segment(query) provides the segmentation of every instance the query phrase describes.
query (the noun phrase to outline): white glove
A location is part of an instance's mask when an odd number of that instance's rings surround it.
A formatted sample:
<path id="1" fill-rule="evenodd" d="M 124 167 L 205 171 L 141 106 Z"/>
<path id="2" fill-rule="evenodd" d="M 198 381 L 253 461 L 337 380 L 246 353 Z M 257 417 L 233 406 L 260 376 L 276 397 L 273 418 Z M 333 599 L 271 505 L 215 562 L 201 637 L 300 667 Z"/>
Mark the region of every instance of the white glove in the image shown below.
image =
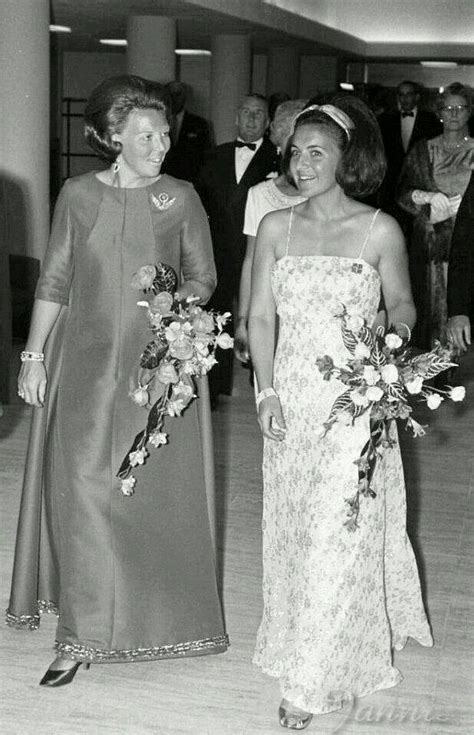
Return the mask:
<path id="1" fill-rule="evenodd" d="M 430 222 L 433 224 L 449 219 L 452 215 L 451 203 L 449 198 L 444 193 L 439 192 L 433 194 L 430 203 Z"/>

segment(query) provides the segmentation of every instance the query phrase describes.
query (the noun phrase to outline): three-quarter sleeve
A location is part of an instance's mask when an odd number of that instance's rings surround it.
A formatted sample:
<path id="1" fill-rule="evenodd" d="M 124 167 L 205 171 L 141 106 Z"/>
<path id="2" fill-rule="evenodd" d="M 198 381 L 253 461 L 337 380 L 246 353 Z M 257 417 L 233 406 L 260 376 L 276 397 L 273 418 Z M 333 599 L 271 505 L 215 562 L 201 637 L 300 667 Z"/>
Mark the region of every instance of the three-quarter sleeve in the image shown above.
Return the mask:
<path id="1" fill-rule="evenodd" d="M 193 187 L 188 187 L 184 211 L 184 216 L 181 231 L 181 269 L 184 281 L 195 281 L 202 285 L 208 292 L 207 300 L 212 295 L 217 283 L 211 236 L 207 216 L 199 197 Z"/>
<path id="2" fill-rule="evenodd" d="M 36 290 L 35 297 L 43 300 L 67 305 L 69 301 L 69 295 L 73 269 L 73 238 L 70 205 L 70 192 L 68 182 L 66 182 L 61 191 L 55 207 L 49 243 L 42 267 Z"/>

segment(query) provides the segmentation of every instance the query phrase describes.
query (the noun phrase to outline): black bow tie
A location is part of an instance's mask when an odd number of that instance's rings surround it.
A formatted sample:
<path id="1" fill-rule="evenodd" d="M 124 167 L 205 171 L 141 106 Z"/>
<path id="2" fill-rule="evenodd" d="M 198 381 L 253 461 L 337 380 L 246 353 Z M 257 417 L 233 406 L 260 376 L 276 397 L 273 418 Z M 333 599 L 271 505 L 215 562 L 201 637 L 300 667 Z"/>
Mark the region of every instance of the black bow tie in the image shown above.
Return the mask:
<path id="1" fill-rule="evenodd" d="M 401 114 L 402 118 L 409 117 L 414 117 L 414 112 L 412 111 L 408 111 L 410 112 L 402 112 Z"/>
<path id="2" fill-rule="evenodd" d="M 237 140 L 235 142 L 235 147 L 237 148 L 241 148 L 246 147 L 253 151 L 255 151 L 257 147 L 257 144 L 255 143 L 246 142 Z"/>

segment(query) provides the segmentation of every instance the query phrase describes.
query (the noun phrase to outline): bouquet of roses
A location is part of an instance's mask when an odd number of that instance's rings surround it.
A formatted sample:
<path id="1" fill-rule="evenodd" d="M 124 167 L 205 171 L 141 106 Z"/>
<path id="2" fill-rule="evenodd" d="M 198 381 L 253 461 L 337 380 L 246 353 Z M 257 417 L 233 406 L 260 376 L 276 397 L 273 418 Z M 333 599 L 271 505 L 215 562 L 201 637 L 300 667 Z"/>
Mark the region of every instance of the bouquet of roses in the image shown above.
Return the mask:
<path id="1" fill-rule="evenodd" d="M 130 390 L 131 399 L 137 404 L 149 409 L 148 419 L 145 427 L 136 437 L 117 474 L 121 481 L 122 494 L 133 495 L 136 479 L 132 473 L 134 468 L 144 464 L 148 455 L 147 444 L 158 447 L 167 443 L 169 437 L 163 430 L 165 416 L 178 417 L 196 396 L 194 378 L 205 375 L 216 363 L 215 348 L 230 349 L 233 345 L 233 340 L 223 328 L 230 318 L 230 312 L 223 314 L 204 310 L 196 304 L 198 297 L 189 297 L 183 301 L 176 298 L 177 277 L 173 268 L 165 263 L 141 266 L 132 279 L 132 286 L 150 296 L 148 300 L 138 301 L 137 305 L 145 309 L 153 336 L 140 357 L 137 385 Z"/>
<path id="2" fill-rule="evenodd" d="M 438 342 L 430 352 L 414 355 L 408 347 L 409 335 L 403 339 L 394 328 L 377 327 L 374 333 L 359 315 L 351 315 L 344 306 L 340 315 L 342 340 L 352 356 L 344 367 L 337 367 L 329 355 L 317 359 L 317 365 L 325 380 L 336 378 L 348 387 L 334 402 L 324 426 L 326 434 L 337 420 L 349 425 L 367 411 L 370 417 L 370 436 L 359 457 L 355 462 L 359 472 L 358 484 L 355 494 L 346 500 L 348 507 L 348 518 L 344 525 L 351 531 L 357 529 L 361 496 L 375 497 L 372 481 L 377 459 L 384 449 L 392 447 L 395 441 L 390 437 L 390 424 L 395 418 L 405 422 L 405 428 L 411 430 L 414 436 L 423 436 L 426 428 L 412 418 L 412 408 L 409 402 L 410 395 L 426 402 L 429 408 L 434 410 L 447 398 L 456 401 L 463 401 L 465 394 L 465 387 L 447 387 L 443 390 L 425 383 L 440 373 L 456 365 L 451 359 L 451 353 Z"/>

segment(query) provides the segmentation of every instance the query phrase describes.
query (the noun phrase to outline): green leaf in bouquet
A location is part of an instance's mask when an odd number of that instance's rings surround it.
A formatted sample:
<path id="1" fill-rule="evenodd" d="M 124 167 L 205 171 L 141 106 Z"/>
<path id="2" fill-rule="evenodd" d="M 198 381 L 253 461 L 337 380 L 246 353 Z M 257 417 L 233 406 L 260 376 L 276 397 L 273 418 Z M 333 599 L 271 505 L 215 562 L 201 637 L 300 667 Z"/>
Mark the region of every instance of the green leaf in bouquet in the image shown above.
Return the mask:
<path id="1" fill-rule="evenodd" d="M 444 371 L 450 368 L 455 366 L 456 364 L 451 361 L 443 356 L 433 355 L 429 361 L 423 372 L 422 376 L 424 380 L 427 380 L 434 377 Z M 416 364 L 417 357 L 412 361 Z M 422 355 L 418 357 L 422 358 L 426 356 Z"/>
<path id="2" fill-rule="evenodd" d="M 405 397 L 405 392 L 402 385 L 399 381 L 395 381 L 397 382 L 387 384 L 386 389 L 387 394 L 401 401 L 405 402 L 406 398 Z"/>
<path id="3" fill-rule="evenodd" d="M 346 327 L 344 320 L 341 325 L 341 331 L 343 342 L 346 348 L 354 355 L 356 345 L 358 341 L 352 331 Z"/>
<path id="4" fill-rule="evenodd" d="M 157 368 L 167 351 L 167 344 L 165 340 L 158 336 L 157 338 L 149 342 L 140 357 L 140 367 L 151 370 Z"/>
<path id="5" fill-rule="evenodd" d="M 371 349 L 374 347 L 375 342 L 374 335 L 371 329 L 367 326 L 363 326 L 360 330 L 358 334 L 358 339 L 366 345 Z"/>
<path id="6" fill-rule="evenodd" d="M 370 354 L 369 360 L 370 364 L 379 369 L 387 364 L 387 358 L 384 353 L 383 348 L 379 345 L 378 341 L 375 341 L 374 345 L 371 351 L 371 356 Z"/>
<path id="7" fill-rule="evenodd" d="M 178 279 L 175 271 L 170 265 L 160 262 L 155 265 L 156 273 L 153 283 L 153 290 L 157 293 L 164 291 L 173 294 L 175 293 L 177 289 Z"/>
<path id="8" fill-rule="evenodd" d="M 135 451 L 142 446 L 144 440 L 146 435 L 146 430 L 143 430 L 137 434 L 134 440 L 130 449 L 125 456 L 121 464 L 118 472 L 117 477 L 121 479 L 126 479 L 129 475 L 132 469 L 129 457 L 130 453 Z"/>
<path id="9" fill-rule="evenodd" d="M 352 410 L 353 402 L 351 396 L 351 390 L 347 390 L 338 397 L 334 402 L 328 417 L 327 423 L 331 424 L 333 422 L 337 419 L 337 414 L 345 410 L 350 410 L 352 415 Z"/>

